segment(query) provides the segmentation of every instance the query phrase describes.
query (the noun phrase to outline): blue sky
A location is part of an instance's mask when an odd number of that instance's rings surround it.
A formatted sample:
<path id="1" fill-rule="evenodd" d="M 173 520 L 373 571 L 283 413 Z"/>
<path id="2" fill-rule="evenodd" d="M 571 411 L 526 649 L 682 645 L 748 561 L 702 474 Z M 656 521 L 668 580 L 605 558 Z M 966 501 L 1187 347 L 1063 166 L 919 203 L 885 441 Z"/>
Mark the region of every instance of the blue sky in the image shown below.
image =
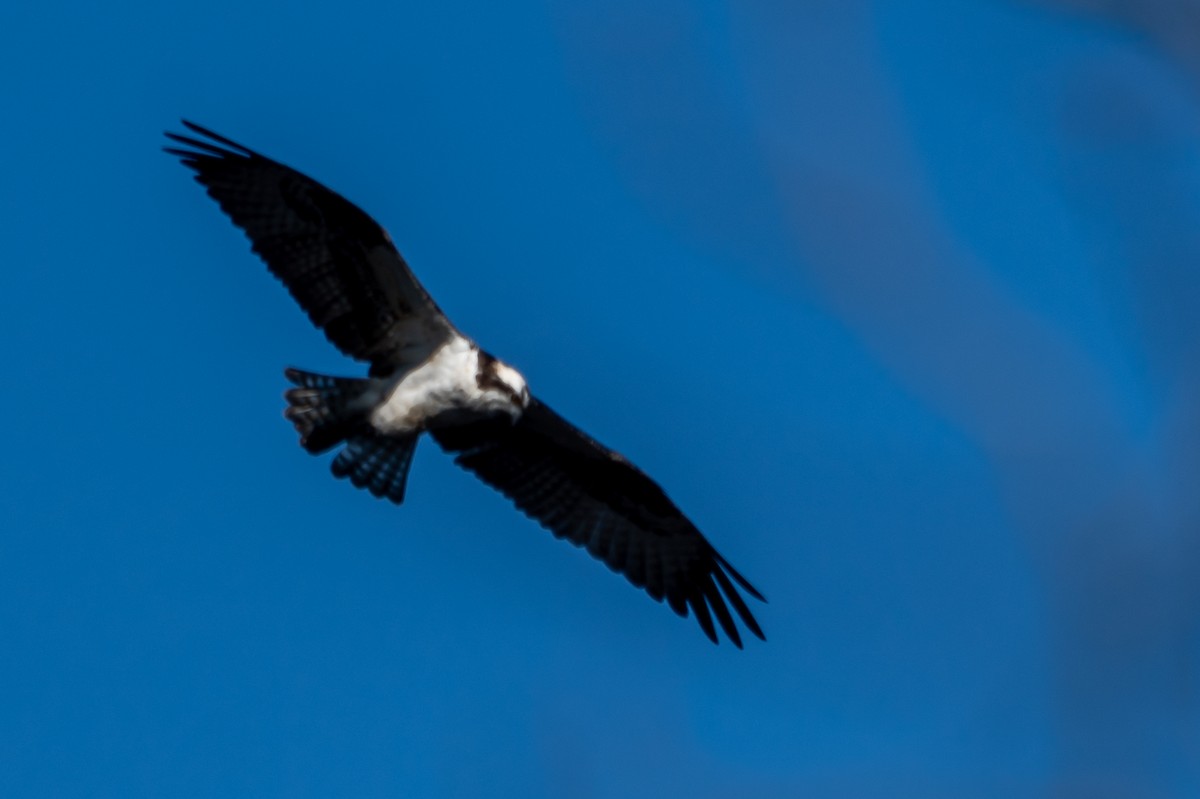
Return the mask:
<path id="1" fill-rule="evenodd" d="M 6 268 L 0 271 L 0 330 L 5 346 L 7 439 L 0 495 L 0 794 L 7 796 L 811 797 L 1193 796 L 1200 792 L 1200 367 L 1200 75 L 1134 22 L 1029 2 L 593 3 L 84 4 L 70 0 L 0 9 Z M 184 169 L 157 149 L 183 115 L 313 175 L 378 217 L 455 323 L 526 374 L 539 397 L 655 476 L 730 561 L 770 598 L 757 612 L 769 642 L 721 648 L 576 549 L 554 540 L 425 441 L 401 509 L 330 477 L 327 459 L 306 456 L 281 415 L 284 366 L 357 374 L 304 317 Z"/>

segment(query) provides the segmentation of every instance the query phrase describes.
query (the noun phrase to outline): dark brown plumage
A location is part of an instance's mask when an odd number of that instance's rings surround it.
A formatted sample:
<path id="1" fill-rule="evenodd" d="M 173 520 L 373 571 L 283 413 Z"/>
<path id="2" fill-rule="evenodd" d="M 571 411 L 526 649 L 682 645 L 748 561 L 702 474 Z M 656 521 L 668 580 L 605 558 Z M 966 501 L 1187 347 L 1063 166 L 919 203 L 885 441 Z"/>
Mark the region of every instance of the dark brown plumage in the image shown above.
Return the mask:
<path id="1" fill-rule="evenodd" d="M 653 480 L 626 459 L 592 439 L 535 398 L 515 424 L 481 424 L 430 431 L 441 447 L 456 454 L 455 461 L 510 498 L 519 509 L 556 535 L 582 547 L 658 601 L 664 600 L 682 617 L 691 609 L 709 639 L 717 640 L 709 609 L 733 643 L 741 647 L 741 639 L 725 600 L 751 632 L 762 639 L 764 634 L 730 579 L 760 601 L 764 597 L 723 559 Z"/>
<path id="2" fill-rule="evenodd" d="M 194 170 L 196 179 L 251 241 L 253 249 L 284 284 L 309 317 L 344 354 L 372 364 L 372 374 L 386 373 L 396 366 L 397 355 L 437 346 L 455 330 L 409 269 L 384 229 L 362 210 L 310 178 L 211 131 L 184 120 L 186 127 L 212 142 L 167 132 L 168 138 L 191 149 L 163 148 Z"/>
<path id="3" fill-rule="evenodd" d="M 511 499 L 519 509 L 556 535 L 580 546 L 683 617 L 693 613 L 707 637 L 717 643 L 716 624 L 739 649 L 743 642 L 734 616 L 756 637 L 765 637 L 737 588 L 764 602 L 762 595 L 725 561 L 653 480 L 617 452 L 607 449 L 530 395 L 523 378 L 459 333 L 420 285 L 382 227 L 352 203 L 302 174 L 195 124 L 183 123 L 201 138 L 167 133 L 176 146 L 165 148 L 192 170 L 312 320 L 344 354 L 371 363 L 369 379 L 327 377 L 289 368 L 288 415 L 309 452 L 318 453 L 345 444 L 332 463 L 333 473 L 376 495 L 402 503 L 408 469 L 419 434 L 428 432 L 460 465 Z M 453 343 L 463 352 L 433 366 L 433 379 L 459 380 L 442 388 L 492 393 L 491 405 L 456 405 L 413 428 L 396 427 L 404 409 L 388 405 L 410 375 L 425 367 Z M 460 370 L 467 361 L 477 368 L 464 389 Z M 391 416 L 383 423 L 372 414 L 386 405 Z"/>

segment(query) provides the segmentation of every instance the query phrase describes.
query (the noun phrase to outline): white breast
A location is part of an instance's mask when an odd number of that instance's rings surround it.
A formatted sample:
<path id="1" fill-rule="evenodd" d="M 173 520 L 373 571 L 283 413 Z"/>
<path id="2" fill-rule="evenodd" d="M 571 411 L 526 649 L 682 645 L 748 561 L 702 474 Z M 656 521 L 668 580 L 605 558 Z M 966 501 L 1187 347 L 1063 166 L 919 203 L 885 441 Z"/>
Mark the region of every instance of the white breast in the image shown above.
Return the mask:
<path id="1" fill-rule="evenodd" d="M 511 401 L 499 392 L 481 390 L 478 384 L 479 350 L 471 341 L 460 336 L 455 336 L 417 368 L 406 374 L 389 389 L 370 417 L 372 426 L 384 433 L 401 434 L 426 430 L 432 424 L 473 413 L 513 412 Z"/>

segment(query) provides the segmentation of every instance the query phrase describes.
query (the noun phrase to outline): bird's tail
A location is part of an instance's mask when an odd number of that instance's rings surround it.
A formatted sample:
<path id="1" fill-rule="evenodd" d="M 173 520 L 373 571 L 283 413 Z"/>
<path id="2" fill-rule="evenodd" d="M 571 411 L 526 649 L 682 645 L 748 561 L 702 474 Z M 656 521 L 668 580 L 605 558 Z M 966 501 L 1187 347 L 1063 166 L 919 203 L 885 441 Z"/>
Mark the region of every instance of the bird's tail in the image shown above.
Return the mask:
<path id="1" fill-rule="evenodd" d="M 352 436 L 364 423 L 363 410 L 357 402 L 370 387 L 367 379 L 332 377 L 290 368 L 284 371 L 286 378 L 297 387 L 284 392 L 288 405 L 283 415 L 293 423 L 300 435 L 302 446 L 311 453 L 322 453 Z"/>
<path id="2" fill-rule="evenodd" d="M 400 505 L 404 499 L 407 476 L 419 434 L 387 435 L 374 430 L 366 423 L 364 395 L 371 387 L 367 379 L 331 377 L 290 368 L 285 371 L 286 378 L 296 386 L 284 393 L 288 404 L 285 414 L 301 435 L 301 444 L 311 453 L 321 453 L 343 442 L 347 445 L 332 462 L 331 469 L 336 477 L 349 479 L 357 487 L 367 489 L 377 497 L 385 497 Z"/>

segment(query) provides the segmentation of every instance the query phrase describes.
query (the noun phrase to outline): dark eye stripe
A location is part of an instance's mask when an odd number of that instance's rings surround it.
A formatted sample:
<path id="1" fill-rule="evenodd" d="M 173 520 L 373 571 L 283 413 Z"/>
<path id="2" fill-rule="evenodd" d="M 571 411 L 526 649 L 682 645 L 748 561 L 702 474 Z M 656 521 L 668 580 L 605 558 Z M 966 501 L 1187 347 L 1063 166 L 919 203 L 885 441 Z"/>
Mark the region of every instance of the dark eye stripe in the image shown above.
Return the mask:
<path id="1" fill-rule="evenodd" d="M 482 370 L 477 373 L 477 384 L 481 390 L 490 388 L 497 389 L 502 391 L 513 400 L 515 404 L 521 405 L 520 394 L 491 371 L 484 371 Z"/>

